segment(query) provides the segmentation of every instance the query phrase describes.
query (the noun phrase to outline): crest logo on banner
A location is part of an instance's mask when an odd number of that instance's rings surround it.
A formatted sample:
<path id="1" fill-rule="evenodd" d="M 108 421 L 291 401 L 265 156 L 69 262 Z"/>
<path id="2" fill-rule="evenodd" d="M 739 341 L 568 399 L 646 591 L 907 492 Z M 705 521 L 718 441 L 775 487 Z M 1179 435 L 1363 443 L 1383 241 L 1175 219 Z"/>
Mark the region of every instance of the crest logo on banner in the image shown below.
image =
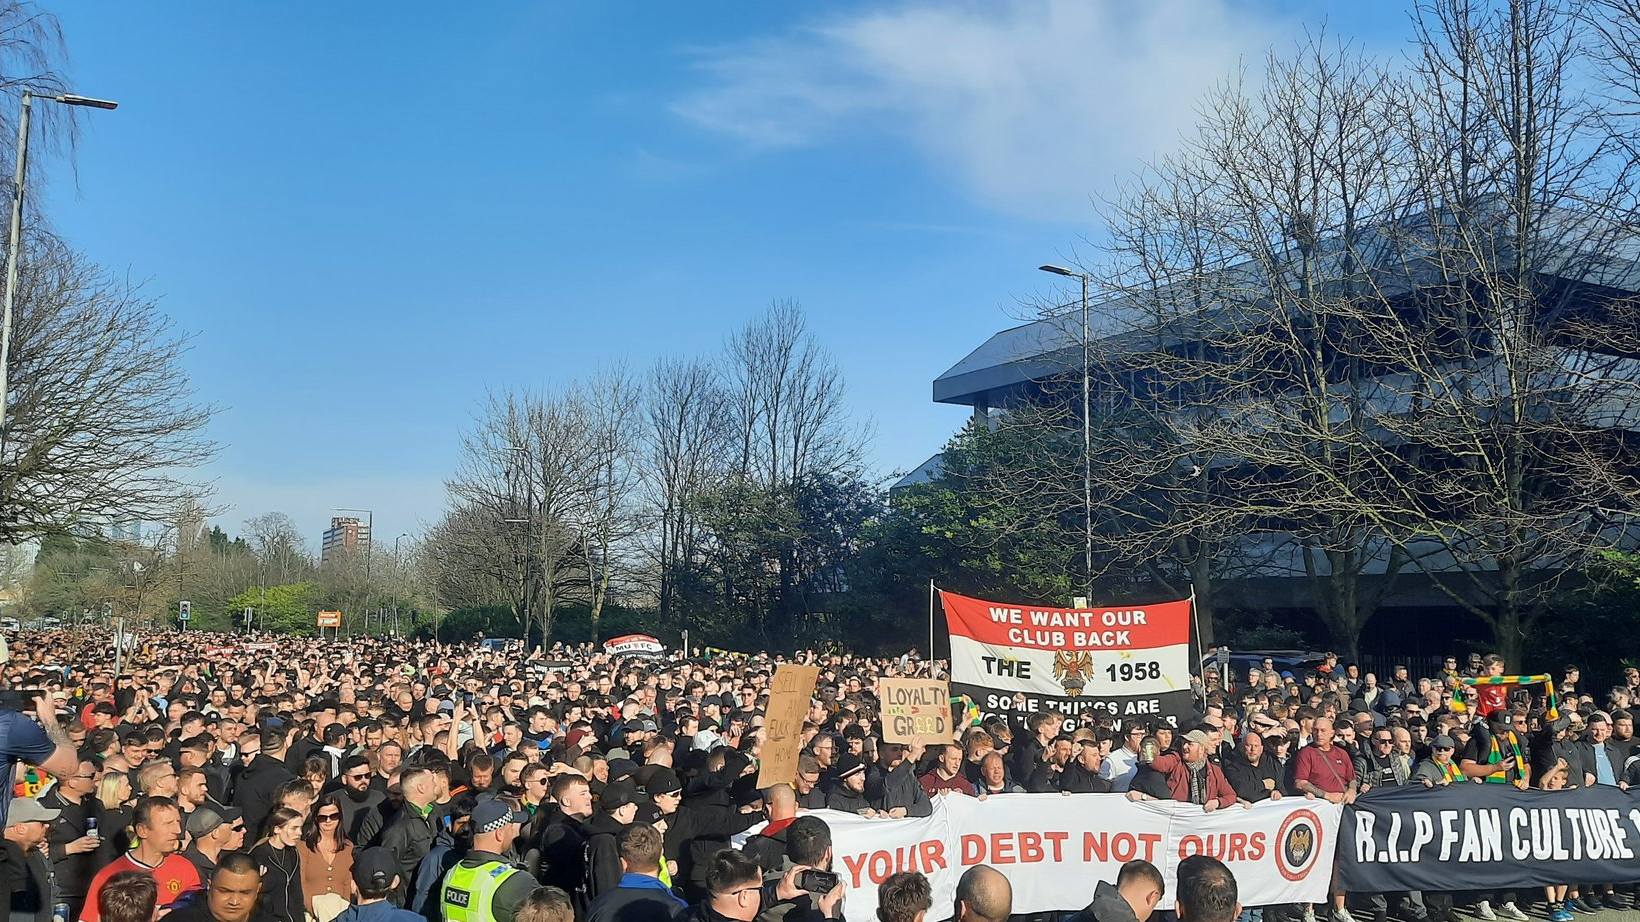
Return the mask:
<path id="1" fill-rule="evenodd" d="M 1086 651 L 1062 651 L 1056 654 L 1053 664 L 1053 673 L 1068 695 L 1080 696 L 1091 680 L 1092 664 L 1092 655 Z"/>
<path id="2" fill-rule="evenodd" d="M 1276 859 L 1279 872 L 1289 881 L 1299 881 L 1305 878 L 1314 865 L 1316 857 L 1320 852 L 1321 826 L 1318 817 L 1309 809 L 1300 809 L 1289 815 L 1282 824 L 1277 835 Z"/>

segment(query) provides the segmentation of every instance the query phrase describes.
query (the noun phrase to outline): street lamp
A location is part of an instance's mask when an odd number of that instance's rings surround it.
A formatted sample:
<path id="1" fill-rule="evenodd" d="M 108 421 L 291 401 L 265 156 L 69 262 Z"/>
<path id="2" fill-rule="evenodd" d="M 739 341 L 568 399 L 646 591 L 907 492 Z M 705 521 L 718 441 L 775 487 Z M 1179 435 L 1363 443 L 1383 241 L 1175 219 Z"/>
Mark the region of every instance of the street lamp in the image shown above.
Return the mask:
<path id="1" fill-rule="evenodd" d="M 16 288 L 18 280 L 29 130 L 32 104 L 35 94 L 26 87 L 21 94 L 12 206 L 7 255 L 3 315 L 0 319 L 0 446 L 9 432 L 8 418 L 9 360 Z M 117 108 L 118 102 L 66 93 L 40 96 L 64 105 L 111 110 Z"/>
<path id="2" fill-rule="evenodd" d="M 411 537 L 410 533 L 402 533 L 394 540 L 394 577 L 398 584 L 395 588 L 394 623 L 394 636 L 399 635 L 399 593 L 403 592 L 405 582 L 403 578 L 402 569 L 399 552 L 399 542 L 405 537 Z"/>
<path id="3" fill-rule="evenodd" d="M 369 534 L 365 555 L 365 604 L 368 606 L 372 589 L 371 568 L 371 560 L 373 549 L 374 532 L 373 527 L 373 510 L 356 508 L 340 507 L 333 507 L 333 512 L 343 512 L 364 513 L 367 517 L 366 530 Z M 366 629 L 368 632 L 368 607 L 366 611 Z"/>
<path id="4" fill-rule="evenodd" d="M 1092 596 L 1093 539 L 1091 489 L 1091 432 L 1090 389 L 1089 274 L 1050 264 L 1039 266 L 1039 270 L 1065 277 L 1081 279 L 1082 405 L 1083 453 L 1084 547 L 1084 559 L 1088 596 Z"/>

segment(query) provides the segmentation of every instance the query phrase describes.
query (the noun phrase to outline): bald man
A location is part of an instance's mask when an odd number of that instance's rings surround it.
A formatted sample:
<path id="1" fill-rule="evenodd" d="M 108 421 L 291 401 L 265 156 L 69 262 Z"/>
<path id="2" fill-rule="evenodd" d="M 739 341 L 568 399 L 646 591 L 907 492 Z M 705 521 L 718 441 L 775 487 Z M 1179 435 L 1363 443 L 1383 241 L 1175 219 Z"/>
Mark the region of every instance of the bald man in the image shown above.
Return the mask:
<path id="1" fill-rule="evenodd" d="M 761 866 L 765 872 L 784 870 L 787 843 L 786 831 L 798 813 L 797 797 L 792 785 L 781 783 L 772 786 L 764 791 L 765 808 L 769 821 L 763 830 L 747 839 L 741 850 Z"/>
<path id="2" fill-rule="evenodd" d="M 962 875 L 957 886 L 954 907 L 954 922 L 1005 922 L 1012 913 L 1012 895 L 1010 882 L 1003 874 L 988 865 L 980 864 L 972 867 Z"/>

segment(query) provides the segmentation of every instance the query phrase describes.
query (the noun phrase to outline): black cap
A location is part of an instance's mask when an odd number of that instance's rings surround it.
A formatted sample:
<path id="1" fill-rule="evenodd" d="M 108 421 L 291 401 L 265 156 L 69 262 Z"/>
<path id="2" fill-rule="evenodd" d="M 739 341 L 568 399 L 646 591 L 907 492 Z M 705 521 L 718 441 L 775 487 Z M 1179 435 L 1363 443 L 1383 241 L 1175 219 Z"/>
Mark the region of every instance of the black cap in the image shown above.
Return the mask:
<path id="1" fill-rule="evenodd" d="M 844 753 L 836 762 L 837 771 L 836 776 L 839 780 L 867 770 L 865 764 L 859 757 L 849 753 Z"/>
<path id="2" fill-rule="evenodd" d="M 612 812 L 628 804 L 636 804 L 641 800 L 635 785 L 629 780 L 618 780 L 606 784 L 600 799 L 600 809 L 606 812 Z"/>
<path id="3" fill-rule="evenodd" d="M 382 847 L 371 847 L 358 852 L 353 860 L 352 875 L 355 882 L 361 889 L 377 892 L 391 890 L 394 879 L 398 874 L 398 863 L 392 852 Z"/>
<path id="4" fill-rule="evenodd" d="M 675 771 L 660 765 L 652 771 L 646 781 L 645 791 L 652 797 L 659 794 L 669 794 L 681 792 L 682 788 L 681 781 Z"/>

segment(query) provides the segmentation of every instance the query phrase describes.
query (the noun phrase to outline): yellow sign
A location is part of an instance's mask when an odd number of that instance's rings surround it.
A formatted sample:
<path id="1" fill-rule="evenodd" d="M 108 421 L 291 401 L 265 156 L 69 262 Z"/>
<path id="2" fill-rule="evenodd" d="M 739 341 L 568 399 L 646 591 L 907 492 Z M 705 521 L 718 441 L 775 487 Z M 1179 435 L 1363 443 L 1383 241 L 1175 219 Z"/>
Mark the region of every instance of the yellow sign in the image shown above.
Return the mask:
<path id="1" fill-rule="evenodd" d="M 341 625 L 341 612 L 337 611 L 318 611 L 316 619 L 316 625 L 321 628 L 329 627 L 338 629 Z"/>

